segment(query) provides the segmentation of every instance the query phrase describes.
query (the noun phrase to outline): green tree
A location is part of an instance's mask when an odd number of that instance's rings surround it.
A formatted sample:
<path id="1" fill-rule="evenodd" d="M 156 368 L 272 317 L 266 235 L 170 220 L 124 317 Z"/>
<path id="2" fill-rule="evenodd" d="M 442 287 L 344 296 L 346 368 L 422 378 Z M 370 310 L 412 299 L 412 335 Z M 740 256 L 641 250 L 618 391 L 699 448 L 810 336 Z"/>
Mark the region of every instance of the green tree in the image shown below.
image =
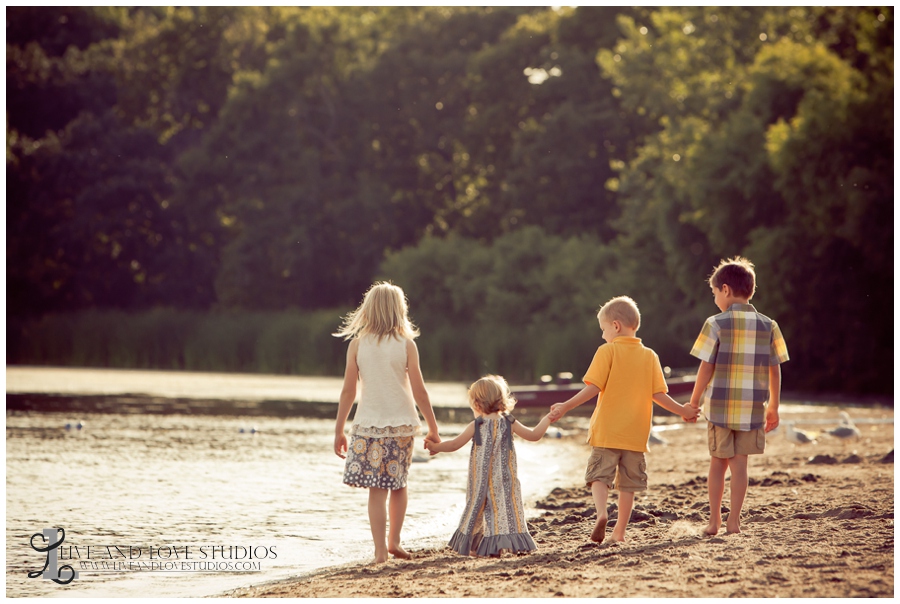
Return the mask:
<path id="1" fill-rule="evenodd" d="M 774 231 L 755 230 L 750 248 L 779 287 L 771 302 L 786 324 L 802 335 L 796 346 L 801 386 L 867 392 L 887 392 L 891 388 L 892 354 L 893 313 L 891 300 L 879 293 L 893 288 L 893 140 L 892 83 L 885 75 L 891 64 L 892 40 L 881 35 L 892 26 L 892 17 L 879 22 L 877 11 L 862 10 L 853 22 L 860 26 L 854 35 L 860 40 L 849 55 L 864 72 L 820 47 L 800 49 L 787 46 L 760 57 L 759 77 L 770 77 L 774 71 L 783 79 L 791 79 L 778 67 L 785 55 L 795 56 L 797 70 L 808 83 L 812 74 L 817 74 L 798 104 L 796 114 L 773 125 L 767 130 L 767 145 L 776 186 L 786 200 L 787 212 Z M 869 330 L 872 316 L 885 323 L 884 329 Z M 858 47 L 869 49 L 870 55 L 855 56 Z"/>
<path id="2" fill-rule="evenodd" d="M 114 78 L 104 57 L 109 51 L 110 45 L 121 33 L 122 9 L 109 8 L 66 7 L 7 7 L 6 63 L 7 86 L 6 90 L 7 132 L 31 139 L 40 139 L 49 131 L 58 132 L 84 111 L 99 113 L 111 107 L 116 101 Z"/>
<path id="3" fill-rule="evenodd" d="M 226 9 L 165 9 L 43 8 L 11 8 L 8 14 L 12 33 L 7 42 L 8 89 L 7 184 L 10 223 L 18 226 L 9 236 L 11 311 L 31 313 L 53 308 L 106 307 L 144 307 L 152 305 L 207 306 L 214 302 L 212 282 L 217 251 L 207 229 L 198 228 L 187 207 L 173 203 L 174 159 L 208 125 L 226 98 L 233 73 L 265 63 L 265 45 L 277 43 L 278 33 L 268 26 L 277 14 L 271 10 L 254 12 Z"/>
<path id="4" fill-rule="evenodd" d="M 596 49 L 615 42 L 611 27 L 616 13 L 632 13 L 627 9 L 584 7 L 573 10 L 546 10 L 524 13 L 494 44 L 486 46 L 470 59 L 467 85 L 471 91 L 463 138 L 469 173 L 465 202 L 460 203 L 459 231 L 487 238 L 531 224 L 564 236 L 591 230 L 605 238 L 613 236 L 610 219 L 616 213 L 615 194 L 603 185 L 613 176 L 612 160 L 616 151 L 623 152 L 635 123 L 623 118 L 609 81 L 603 78 L 593 58 Z"/>
<path id="5" fill-rule="evenodd" d="M 114 48 L 118 95 L 117 109 L 126 120 L 155 130 L 164 144 L 175 138 L 182 149 L 197 142 L 200 134 L 213 124 L 226 101 L 236 73 L 262 71 L 273 50 L 283 41 L 285 24 L 290 22 L 295 13 L 289 9 L 220 6 L 216 7 L 164 7 L 132 10 L 123 24 L 123 34 Z"/>
<path id="6" fill-rule="evenodd" d="M 395 248 L 415 242 L 425 233 L 443 234 L 457 230 L 487 198 L 481 192 L 489 179 L 496 178 L 499 171 L 476 160 L 479 144 L 491 145 L 481 137 L 474 141 L 468 134 L 468 122 L 476 108 L 472 100 L 470 65 L 480 50 L 492 47 L 525 9 L 493 8 L 436 8 L 398 14 L 405 19 L 392 28 L 391 43 L 373 61 L 370 69 L 359 73 L 354 88 L 361 125 L 366 135 L 366 164 L 368 173 L 383 183 L 388 196 L 383 208 L 388 219 L 397 226 L 397 235 L 390 247 Z"/>
<path id="7" fill-rule="evenodd" d="M 16 260 L 7 265 L 9 311 L 14 314 L 95 306 L 126 308 L 170 304 L 185 306 L 209 303 L 208 292 L 195 291 L 198 266 L 192 265 L 183 232 L 185 222 L 169 211 L 165 184 L 171 157 L 155 141 L 153 133 L 143 129 L 123 127 L 109 111 L 98 118 L 88 113 L 71 122 L 59 136 L 52 135 L 31 146 L 16 149 L 18 171 L 8 171 L 8 257 Z"/>
<path id="8" fill-rule="evenodd" d="M 309 9 L 287 30 L 285 42 L 277 49 L 263 74 L 242 74 L 219 118 L 199 147 L 183 155 L 180 165 L 186 178 L 176 200 L 192 218 L 192 224 L 221 250 L 216 271 L 216 297 L 223 306 L 239 308 L 320 308 L 346 302 L 364 287 L 380 259 L 385 234 L 392 228 L 371 211 L 381 187 L 363 188 L 367 183 L 361 159 L 362 147 L 348 82 L 357 65 L 354 45 L 359 39 L 350 38 L 343 14 L 337 9 Z"/>
<path id="9" fill-rule="evenodd" d="M 744 252 L 760 267 L 759 308 L 780 320 L 795 353 L 794 372 L 787 373 L 787 386 L 841 388 L 840 379 L 853 384 L 852 389 L 886 389 L 887 383 L 874 377 L 885 367 L 875 362 L 891 345 L 872 347 L 872 356 L 851 358 L 844 351 L 866 345 L 850 346 L 814 327 L 832 320 L 820 295 L 802 295 L 800 291 L 832 292 L 831 303 L 860 315 L 882 314 L 879 303 L 859 295 L 871 274 L 891 274 L 883 252 L 892 242 L 892 231 L 883 227 L 893 186 L 878 175 L 892 158 L 892 139 L 885 124 L 892 38 L 883 35 L 893 17 L 872 9 L 702 9 L 687 11 L 664 9 L 653 13 L 649 26 L 622 19 L 624 40 L 614 51 L 601 51 L 598 60 L 620 89 L 623 105 L 657 119 L 661 129 L 648 137 L 616 182 L 622 204 L 622 255 L 631 257 L 626 272 L 649 268 L 634 284 L 636 291 L 652 296 L 646 284 L 665 282 L 695 320 L 710 312 L 702 279 L 719 258 Z M 672 326 L 688 343 L 691 336 L 686 327 Z M 674 100 L 670 111 L 660 99 Z M 832 265 L 841 276 L 827 274 Z M 714 21 L 717 35 L 707 33 Z M 861 231 L 874 226 L 867 237 Z"/>
<path id="10" fill-rule="evenodd" d="M 543 373 L 582 370 L 601 341 L 595 314 L 601 304 L 618 293 L 603 278 L 615 254 L 592 235 L 565 238 L 547 233 L 534 225 L 497 237 L 491 244 L 453 235 L 443 239 L 427 236 L 420 244 L 389 255 L 378 274 L 404 288 L 409 299 L 411 314 L 424 333 L 419 344 L 425 370 L 431 374 L 474 377 L 487 372 L 501 373 L 517 383 L 533 382 Z"/>

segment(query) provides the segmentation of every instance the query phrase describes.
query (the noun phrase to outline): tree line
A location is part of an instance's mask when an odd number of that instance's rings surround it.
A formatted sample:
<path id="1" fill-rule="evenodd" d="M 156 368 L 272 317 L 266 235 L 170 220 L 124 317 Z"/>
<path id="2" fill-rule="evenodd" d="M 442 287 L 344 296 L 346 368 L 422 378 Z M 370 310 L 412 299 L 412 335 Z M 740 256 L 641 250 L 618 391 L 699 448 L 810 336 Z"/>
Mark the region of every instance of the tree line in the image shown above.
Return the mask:
<path id="1" fill-rule="evenodd" d="M 640 335 L 673 367 L 695 363 L 686 353 L 704 318 L 715 312 L 705 279 L 720 258 L 743 253 L 755 262 L 760 276 L 756 307 L 781 323 L 792 355 L 784 383 L 800 389 L 892 393 L 893 277 L 893 7 L 549 7 L 8 7 L 7 12 L 7 314 L 18 322 L 90 308 L 145 313 L 161 307 L 215 313 L 306 312 L 353 307 L 373 279 L 392 279 L 409 293 L 414 318 L 462 375 L 489 370 L 555 371 L 571 349 L 590 355 L 595 309 L 612 295 L 631 294 L 645 315 Z"/>

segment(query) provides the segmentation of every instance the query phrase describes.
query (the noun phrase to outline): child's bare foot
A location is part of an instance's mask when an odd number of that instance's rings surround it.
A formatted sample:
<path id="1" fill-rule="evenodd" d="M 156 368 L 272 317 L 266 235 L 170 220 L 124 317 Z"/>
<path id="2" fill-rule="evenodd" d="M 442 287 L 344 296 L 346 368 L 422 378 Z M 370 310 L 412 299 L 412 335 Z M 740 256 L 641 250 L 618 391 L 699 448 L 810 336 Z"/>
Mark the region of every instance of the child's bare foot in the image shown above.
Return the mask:
<path id="1" fill-rule="evenodd" d="M 730 534 L 736 534 L 741 533 L 740 521 L 738 520 L 733 523 L 730 517 L 726 523 L 726 532 Z"/>
<path id="2" fill-rule="evenodd" d="M 715 523 L 711 520 L 709 524 L 703 531 L 703 534 L 709 536 L 713 536 L 717 534 L 722 523 Z"/>
<path id="3" fill-rule="evenodd" d="M 387 551 L 392 555 L 397 558 L 404 559 L 411 559 L 412 556 L 407 552 L 400 546 L 391 547 Z"/>
<path id="4" fill-rule="evenodd" d="M 620 535 L 614 530 L 612 534 L 611 539 L 616 542 L 623 543 L 626 541 L 625 535 L 623 534 Z"/>
<path id="5" fill-rule="evenodd" d="M 599 544 L 603 542 L 605 538 L 605 533 L 607 525 L 608 519 L 607 517 L 598 517 L 594 528 L 592 532 L 590 537 L 591 541 L 595 542 Z"/>

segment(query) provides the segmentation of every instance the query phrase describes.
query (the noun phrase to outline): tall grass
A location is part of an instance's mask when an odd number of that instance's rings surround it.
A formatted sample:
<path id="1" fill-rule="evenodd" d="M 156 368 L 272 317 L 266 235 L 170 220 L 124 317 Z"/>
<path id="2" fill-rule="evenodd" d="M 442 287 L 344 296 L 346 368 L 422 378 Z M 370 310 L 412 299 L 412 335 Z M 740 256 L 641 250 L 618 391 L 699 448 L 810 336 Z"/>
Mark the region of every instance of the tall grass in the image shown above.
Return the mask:
<path id="1" fill-rule="evenodd" d="M 47 315 L 39 319 L 7 318 L 7 360 L 8 364 L 151 369 L 335 376 L 343 374 L 347 343 L 332 336 L 347 309 L 306 312 L 204 312 L 169 309 L 157 309 L 144 312 L 102 311 L 95 310 Z M 520 329 L 515 326 L 463 324 L 424 326 L 417 342 L 425 380 L 469 381 L 487 373 L 503 374 L 512 383 L 534 382 L 541 374 L 565 371 L 580 372 L 588 365 L 599 341 L 599 330 L 593 325 Z"/>
<path id="2" fill-rule="evenodd" d="M 36 320 L 7 319 L 7 362 L 13 364 L 205 371 L 251 372 L 314 375 L 339 375 L 343 370 L 345 345 L 330 335 L 337 327 L 342 311 L 255 313 L 213 313 L 168 309 L 157 309 L 145 312 L 87 311 L 48 315 Z"/>

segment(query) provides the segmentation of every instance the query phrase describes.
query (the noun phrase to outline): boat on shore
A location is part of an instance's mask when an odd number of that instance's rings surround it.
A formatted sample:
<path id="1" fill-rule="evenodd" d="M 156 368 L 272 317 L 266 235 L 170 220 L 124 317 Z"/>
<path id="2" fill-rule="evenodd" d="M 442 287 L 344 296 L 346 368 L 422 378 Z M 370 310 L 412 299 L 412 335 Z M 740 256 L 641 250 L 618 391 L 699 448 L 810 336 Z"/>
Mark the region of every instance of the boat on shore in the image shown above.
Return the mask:
<path id="1" fill-rule="evenodd" d="M 550 375 L 542 376 L 540 384 L 532 385 L 510 385 L 512 396 L 517 400 L 516 408 L 549 407 L 553 404 L 565 401 L 580 391 L 585 386 L 580 381 L 572 382 L 572 374 L 568 372 L 558 373 L 555 382 Z M 674 372 L 670 370 L 665 373 L 668 390 L 668 394 L 677 401 L 683 403 L 689 401 L 696 379 L 696 375 L 683 372 Z M 654 413 L 666 415 L 671 413 L 654 404 Z"/>

